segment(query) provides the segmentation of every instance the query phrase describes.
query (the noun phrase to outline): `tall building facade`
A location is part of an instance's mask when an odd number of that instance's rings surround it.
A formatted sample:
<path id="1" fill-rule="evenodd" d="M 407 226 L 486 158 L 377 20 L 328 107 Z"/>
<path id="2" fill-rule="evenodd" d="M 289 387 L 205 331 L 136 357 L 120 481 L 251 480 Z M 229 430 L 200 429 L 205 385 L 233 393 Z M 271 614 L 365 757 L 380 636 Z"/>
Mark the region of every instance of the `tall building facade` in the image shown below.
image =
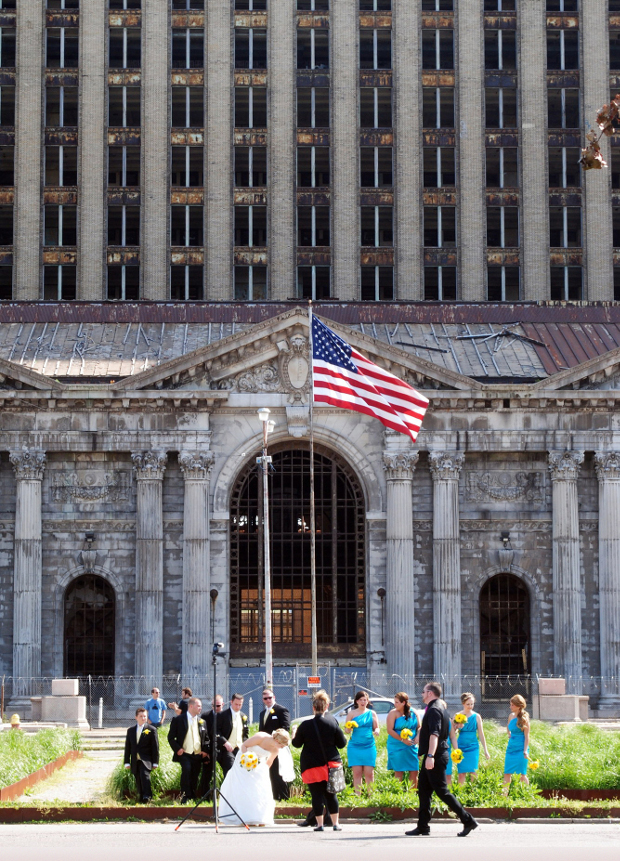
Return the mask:
<path id="1" fill-rule="evenodd" d="M 3 300 L 283 300 L 303 298 L 373 301 L 408 300 L 616 300 L 620 295 L 620 161 L 615 136 L 604 147 L 613 169 L 584 177 L 578 163 L 585 129 L 602 103 L 620 87 L 620 2 L 613 0 L 248 0 L 0 0 L 0 295 Z"/>

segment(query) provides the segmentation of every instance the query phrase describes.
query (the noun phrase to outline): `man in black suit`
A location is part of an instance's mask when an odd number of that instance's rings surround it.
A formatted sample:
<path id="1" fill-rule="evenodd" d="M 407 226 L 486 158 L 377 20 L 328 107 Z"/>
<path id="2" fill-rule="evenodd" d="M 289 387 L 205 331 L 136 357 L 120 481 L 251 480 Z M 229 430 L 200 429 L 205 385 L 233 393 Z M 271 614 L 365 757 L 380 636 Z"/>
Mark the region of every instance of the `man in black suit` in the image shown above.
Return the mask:
<path id="1" fill-rule="evenodd" d="M 216 720 L 223 709 L 224 702 L 222 695 L 216 694 L 213 700 L 213 710 L 202 712 L 201 717 L 206 722 L 211 740 L 212 748 L 214 737 L 217 745 L 217 729 L 214 735 L 214 711 Z M 211 755 L 208 761 L 203 762 L 200 783 L 200 797 L 204 796 L 211 787 L 213 776 L 213 750 L 210 751 Z"/>
<path id="2" fill-rule="evenodd" d="M 280 728 L 290 731 L 290 713 L 286 708 L 276 703 L 274 691 L 265 688 L 262 695 L 264 710 L 260 712 L 259 725 L 259 731 L 272 735 L 274 730 Z M 273 796 L 276 801 L 285 800 L 290 797 L 289 785 L 282 779 L 279 772 L 278 758 L 277 756 L 270 768 L 270 777 Z"/>
<path id="3" fill-rule="evenodd" d="M 199 716 L 202 710 L 202 702 L 196 697 L 191 697 L 188 702 L 187 712 L 181 714 L 172 719 L 168 735 L 168 741 L 173 751 L 173 761 L 181 764 L 181 802 L 184 803 L 189 800 L 196 798 L 198 779 L 202 763 L 209 760 L 210 740 L 208 725 L 206 721 Z"/>
<path id="4" fill-rule="evenodd" d="M 431 800 L 434 793 L 459 817 L 463 825 L 463 830 L 458 832 L 458 836 L 465 837 L 479 825 L 473 817 L 448 790 L 446 779 L 446 767 L 448 763 L 448 753 L 447 740 L 449 732 L 449 718 L 441 698 L 442 694 L 441 686 L 436 682 L 431 682 L 424 686 L 422 698 L 426 708 L 420 731 L 419 746 L 420 758 L 424 757 L 424 762 L 420 770 L 418 784 L 419 803 L 418 824 L 415 829 L 405 832 L 407 836 L 430 836 Z"/>
<path id="5" fill-rule="evenodd" d="M 232 767 L 240 745 L 248 738 L 248 718 L 241 710 L 243 703 L 243 696 L 235 692 L 231 699 L 230 708 L 222 709 L 217 715 L 217 761 L 221 766 L 225 776 Z"/>
<path id="6" fill-rule="evenodd" d="M 150 801 L 152 796 L 151 787 L 151 770 L 158 767 L 159 761 L 159 751 L 157 730 L 147 726 L 147 713 L 145 707 L 140 707 L 135 712 L 136 724 L 127 730 L 124 757 L 125 769 L 130 768 L 135 779 L 140 801 L 145 804 Z"/>

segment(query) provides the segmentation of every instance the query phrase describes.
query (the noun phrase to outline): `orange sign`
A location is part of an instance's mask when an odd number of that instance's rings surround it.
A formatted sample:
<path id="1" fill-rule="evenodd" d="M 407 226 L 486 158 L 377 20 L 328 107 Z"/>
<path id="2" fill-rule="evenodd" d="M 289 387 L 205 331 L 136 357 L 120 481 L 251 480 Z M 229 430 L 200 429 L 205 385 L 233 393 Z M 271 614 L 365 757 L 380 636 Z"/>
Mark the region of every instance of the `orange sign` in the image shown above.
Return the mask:
<path id="1" fill-rule="evenodd" d="M 319 687 L 321 686 L 321 680 L 320 676 L 309 676 L 307 680 L 307 684 L 308 686 Z"/>

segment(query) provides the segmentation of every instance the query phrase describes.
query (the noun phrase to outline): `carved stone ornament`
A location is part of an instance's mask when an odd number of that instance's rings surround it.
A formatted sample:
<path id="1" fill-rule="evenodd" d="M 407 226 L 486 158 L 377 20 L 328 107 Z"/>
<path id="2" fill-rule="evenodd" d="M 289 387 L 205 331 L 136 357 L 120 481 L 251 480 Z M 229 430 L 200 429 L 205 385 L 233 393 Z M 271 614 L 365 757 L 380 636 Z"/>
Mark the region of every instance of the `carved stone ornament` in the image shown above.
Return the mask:
<path id="1" fill-rule="evenodd" d="M 554 451 L 549 453 L 549 470 L 553 481 L 562 481 L 577 480 L 580 466 L 583 462 L 584 458 L 584 452 L 574 451 Z"/>
<path id="2" fill-rule="evenodd" d="M 460 472 L 465 461 L 465 455 L 461 452 L 429 452 L 429 466 L 433 480 L 458 480 Z"/>
<path id="3" fill-rule="evenodd" d="M 286 406 L 286 412 L 288 432 L 290 436 L 296 439 L 301 438 L 307 435 L 309 431 L 309 407 L 301 405 Z"/>
<path id="4" fill-rule="evenodd" d="M 213 465 L 214 455 L 210 450 L 203 452 L 181 452 L 178 457 L 179 465 L 185 479 L 200 479 L 204 480 L 208 479 Z"/>
<path id="5" fill-rule="evenodd" d="M 289 337 L 285 349 L 281 350 L 278 358 L 280 375 L 284 389 L 289 392 L 291 402 L 305 401 L 310 388 L 311 380 L 309 360 L 309 345 L 308 340 L 304 335 L 297 333 Z"/>
<path id="6" fill-rule="evenodd" d="M 55 502 L 119 502 L 128 501 L 131 496 L 132 474 L 130 470 L 106 471 L 95 469 L 84 469 L 82 470 L 60 471 L 56 470 L 51 475 L 51 499 Z"/>
<path id="7" fill-rule="evenodd" d="M 243 393 L 274 392 L 281 391 L 281 382 L 277 368 L 274 363 L 268 363 L 249 369 L 235 377 L 231 384 L 231 390 Z"/>
<path id="8" fill-rule="evenodd" d="M 30 450 L 25 447 L 19 452 L 10 452 L 9 459 L 13 466 L 18 480 L 42 480 L 44 470 L 46 461 L 46 452 L 39 450 Z"/>
<path id="9" fill-rule="evenodd" d="M 471 501 L 483 502 L 488 501 L 496 502 L 515 501 L 519 499 L 523 499 L 529 502 L 544 502 L 544 473 L 535 472 L 527 473 L 522 471 L 498 470 L 494 472 L 469 472 L 467 476 L 467 498 Z"/>
<path id="10" fill-rule="evenodd" d="M 395 480 L 410 480 L 413 478 L 414 470 L 419 458 L 419 452 L 415 451 L 413 452 L 384 452 L 383 457 L 383 467 L 386 472 L 386 477 L 388 481 Z"/>
<path id="11" fill-rule="evenodd" d="M 136 473 L 137 478 L 142 480 L 147 479 L 163 479 L 167 458 L 167 453 L 158 451 L 145 451 L 147 452 L 132 453 L 131 457 Z"/>
<path id="12" fill-rule="evenodd" d="M 616 480 L 620 479 L 620 452 L 605 452 L 594 454 L 594 463 L 597 477 L 600 482 L 607 480 Z"/>
<path id="13" fill-rule="evenodd" d="M 93 573 L 96 565 L 98 551 L 92 548 L 88 549 L 84 549 L 80 552 L 80 556 L 84 573 L 88 574 Z"/>

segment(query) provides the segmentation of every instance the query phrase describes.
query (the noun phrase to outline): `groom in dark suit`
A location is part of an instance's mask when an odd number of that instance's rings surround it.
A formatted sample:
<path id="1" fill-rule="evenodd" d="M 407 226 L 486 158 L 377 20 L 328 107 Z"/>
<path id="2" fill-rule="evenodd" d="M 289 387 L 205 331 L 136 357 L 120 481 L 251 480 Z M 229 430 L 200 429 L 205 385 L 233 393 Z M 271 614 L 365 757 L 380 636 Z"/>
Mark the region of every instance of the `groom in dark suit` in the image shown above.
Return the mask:
<path id="1" fill-rule="evenodd" d="M 222 768 L 224 775 L 232 768 L 237 751 L 241 745 L 249 736 L 248 727 L 248 718 L 241 710 L 243 703 L 243 696 L 234 692 L 231 699 L 230 707 L 222 710 L 216 715 L 217 739 L 217 761 Z"/>
<path id="2" fill-rule="evenodd" d="M 209 729 L 206 721 L 199 716 L 202 710 L 202 702 L 196 697 L 190 697 L 187 710 L 172 719 L 168 735 L 168 741 L 173 751 L 173 761 L 181 764 L 181 803 L 196 798 L 198 779 L 202 763 L 209 760 L 210 742 Z"/>
<path id="3" fill-rule="evenodd" d="M 145 804 L 151 800 L 151 770 L 158 767 L 159 761 L 159 751 L 157 730 L 147 725 L 147 713 L 145 707 L 140 707 L 135 712 L 136 724 L 127 730 L 124 757 L 125 769 L 131 769 L 135 779 L 140 801 Z"/>
<path id="4" fill-rule="evenodd" d="M 290 731 L 290 713 L 286 708 L 276 703 L 274 692 L 267 688 L 262 694 L 264 709 L 260 714 L 259 723 L 259 731 L 272 735 L 274 730 L 280 728 Z M 281 777 L 279 771 L 279 761 L 277 756 L 270 768 L 270 778 L 274 800 L 278 801 L 288 799 L 290 795 L 289 785 Z"/>

